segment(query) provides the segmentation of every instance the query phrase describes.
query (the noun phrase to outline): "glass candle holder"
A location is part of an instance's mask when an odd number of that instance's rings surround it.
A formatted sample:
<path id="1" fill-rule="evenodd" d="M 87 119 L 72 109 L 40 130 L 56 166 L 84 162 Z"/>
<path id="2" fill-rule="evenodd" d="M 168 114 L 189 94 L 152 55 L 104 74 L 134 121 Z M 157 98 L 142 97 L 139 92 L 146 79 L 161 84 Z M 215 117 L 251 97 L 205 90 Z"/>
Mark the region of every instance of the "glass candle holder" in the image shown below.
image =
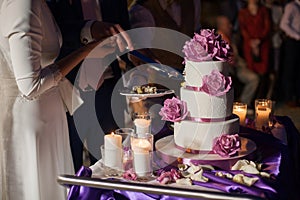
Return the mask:
<path id="1" fill-rule="evenodd" d="M 270 116 L 272 112 L 272 101 L 267 99 L 256 99 L 255 102 L 255 125 L 256 129 L 261 130 L 262 130 L 263 127 L 268 127 L 269 125 Z"/>
<path id="2" fill-rule="evenodd" d="M 247 113 L 247 104 L 239 102 L 234 102 L 233 105 L 233 113 L 237 115 L 240 119 L 240 123 L 241 125 L 245 125 L 245 121 Z"/>
<path id="3" fill-rule="evenodd" d="M 153 157 L 153 135 L 149 133 L 144 133 L 146 134 L 135 134 L 131 136 L 131 146 L 133 157 L 133 165 L 135 173 L 140 177 L 142 177 L 151 176 L 153 171 L 153 165 L 152 167 Z"/>
<path id="4" fill-rule="evenodd" d="M 115 132 L 117 135 L 121 135 L 122 139 L 122 158 L 123 168 L 122 166 L 123 171 L 126 171 L 133 167 L 133 159 L 131 147 L 131 137 L 134 133 L 134 129 L 130 128 L 118 128 L 120 129 L 116 129 Z"/>
<path id="5" fill-rule="evenodd" d="M 151 117 L 150 113 L 146 112 L 142 113 L 134 113 L 133 116 L 133 120 L 136 134 L 140 134 L 151 133 Z"/>

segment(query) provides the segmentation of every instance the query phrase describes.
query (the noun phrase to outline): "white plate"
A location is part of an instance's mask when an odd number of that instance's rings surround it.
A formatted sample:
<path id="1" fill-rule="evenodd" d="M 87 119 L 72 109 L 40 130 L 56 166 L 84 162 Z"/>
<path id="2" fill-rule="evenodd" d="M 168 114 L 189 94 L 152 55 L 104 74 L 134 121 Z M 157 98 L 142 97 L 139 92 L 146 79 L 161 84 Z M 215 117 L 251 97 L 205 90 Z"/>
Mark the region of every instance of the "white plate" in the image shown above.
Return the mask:
<path id="1" fill-rule="evenodd" d="M 120 94 L 125 96 L 132 97 L 138 97 L 145 98 L 143 97 L 150 98 L 159 97 L 170 94 L 172 94 L 176 91 L 172 90 L 158 89 L 157 88 L 157 93 L 153 94 L 138 94 L 131 91 L 121 91 Z"/>

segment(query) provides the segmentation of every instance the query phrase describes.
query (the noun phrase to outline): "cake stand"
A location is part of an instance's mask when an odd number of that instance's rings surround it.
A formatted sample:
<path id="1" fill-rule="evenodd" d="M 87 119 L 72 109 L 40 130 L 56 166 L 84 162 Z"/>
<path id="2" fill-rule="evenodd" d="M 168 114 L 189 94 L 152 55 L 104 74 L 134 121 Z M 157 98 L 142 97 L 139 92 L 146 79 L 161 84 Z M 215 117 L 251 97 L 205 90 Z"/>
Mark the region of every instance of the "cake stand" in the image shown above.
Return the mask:
<path id="1" fill-rule="evenodd" d="M 242 159 L 250 154 L 256 150 L 256 143 L 251 140 L 247 138 L 240 137 L 241 141 L 241 150 L 237 152 L 236 156 L 226 157 L 222 157 L 217 154 L 209 153 L 200 153 L 196 154 L 188 153 L 176 147 L 174 140 L 174 136 L 170 135 L 160 139 L 155 143 L 156 152 L 161 159 L 167 164 L 188 164 L 192 163 L 196 165 L 202 164 L 215 166 L 227 170 L 229 170 L 231 167 L 237 160 Z"/>

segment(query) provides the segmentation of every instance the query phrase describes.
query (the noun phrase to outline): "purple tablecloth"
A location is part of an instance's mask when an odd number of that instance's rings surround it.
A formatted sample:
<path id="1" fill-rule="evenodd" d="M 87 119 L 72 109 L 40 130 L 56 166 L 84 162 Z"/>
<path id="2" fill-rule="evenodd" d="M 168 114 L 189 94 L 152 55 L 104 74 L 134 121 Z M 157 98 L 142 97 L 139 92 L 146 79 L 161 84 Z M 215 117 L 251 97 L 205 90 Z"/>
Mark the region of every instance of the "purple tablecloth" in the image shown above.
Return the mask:
<path id="1" fill-rule="evenodd" d="M 283 124 L 287 133 L 288 147 L 279 140 L 275 138 L 270 134 L 263 133 L 250 128 L 244 127 L 240 127 L 240 136 L 253 140 L 257 146 L 257 150 L 246 158 L 264 164 L 264 171 L 268 172 L 274 175 L 274 179 L 262 178 L 253 187 L 242 186 L 238 184 L 221 179 L 208 172 L 204 174 L 212 180 L 208 183 L 197 183 L 202 186 L 221 190 L 229 194 L 234 193 L 242 193 L 264 198 L 269 199 L 299 199 L 300 195 L 299 185 L 300 179 L 300 166 L 299 158 L 300 152 L 299 147 L 299 133 L 290 119 L 290 118 L 283 116 L 277 116 L 276 119 L 279 123 Z M 138 192 L 114 190 L 107 190 L 73 185 L 70 189 L 68 199 L 73 200 L 107 200 L 118 199 L 116 200 L 129 199 L 147 199 L 152 200 L 156 199 L 167 200 L 175 200 L 188 199 L 186 198 L 163 195 L 147 194 Z M 92 173 L 91 169 L 87 167 L 83 167 L 75 174 L 78 176 L 91 177 Z M 172 133 L 168 132 L 161 132 L 161 135 L 156 135 L 157 139 Z"/>

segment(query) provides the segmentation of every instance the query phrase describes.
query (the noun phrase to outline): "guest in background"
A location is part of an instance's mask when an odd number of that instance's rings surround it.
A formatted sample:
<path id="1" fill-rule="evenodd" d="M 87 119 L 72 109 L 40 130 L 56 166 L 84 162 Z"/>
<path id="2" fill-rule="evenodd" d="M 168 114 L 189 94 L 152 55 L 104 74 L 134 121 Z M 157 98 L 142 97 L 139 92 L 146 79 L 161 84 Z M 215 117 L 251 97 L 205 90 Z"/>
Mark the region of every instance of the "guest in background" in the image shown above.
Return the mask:
<path id="1" fill-rule="evenodd" d="M 70 140 L 73 159 L 76 172 L 83 164 L 83 141 L 87 140 L 87 147 L 89 152 L 90 164 L 94 164 L 98 159 L 100 146 L 103 142 L 104 134 L 109 133 L 118 128 L 117 123 L 113 116 L 111 99 L 114 88 L 121 76 L 121 71 L 119 63 L 116 59 L 116 54 L 110 54 L 110 59 L 115 61 L 108 66 L 103 66 L 97 61 L 90 61 L 86 69 L 93 68 L 93 71 L 87 72 L 88 76 L 86 81 L 79 80 L 79 86 L 81 89 L 81 94 L 85 102 L 75 114 L 74 112 L 74 118 L 80 118 L 80 126 L 76 126 L 73 118 L 68 114 L 68 122 L 70 130 Z M 73 50 L 78 48 L 91 41 L 96 37 L 105 38 L 122 32 L 130 27 L 128 18 L 127 1 L 125 0 L 48 0 L 48 3 L 61 29 L 64 41 L 60 55 L 61 57 Z M 67 78 L 74 82 L 80 66 L 77 66 Z M 123 44 L 130 46 L 130 42 L 123 39 Z M 97 121 L 92 117 L 96 109 Z M 112 105 L 122 110 L 121 104 Z M 92 37 L 89 35 L 91 30 Z M 100 129 L 97 127 L 100 123 Z M 95 103 L 95 108 L 92 104 Z M 85 115 L 85 117 L 80 116 Z"/>
<path id="2" fill-rule="evenodd" d="M 241 0 L 221 0 L 219 6 L 220 7 L 219 10 L 220 10 L 219 13 L 224 16 L 225 16 L 229 19 L 231 24 L 232 24 L 232 31 L 233 33 L 238 32 L 238 14 L 241 7 L 240 8 Z"/>
<path id="3" fill-rule="evenodd" d="M 103 57 L 115 51 L 115 47 L 110 46 L 110 42 L 105 44 L 106 46 L 98 46 L 98 41 L 86 45 L 55 62 L 60 50 L 62 39 L 60 32 L 45 1 L 41 0 L 0 0 L 0 97 L 0 105 L 1 109 L 0 118 L 0 198 L 4 200 L 10 199 L 15 200 L 61 200 L 66 199 L 66 190 L 57 183 L 56 177 L 60 174 L 70 174 L 74 173 L 69 140 L 66 113 L 66 107 L 71 114 L 82 102 L 78 95 L 72 97 L 73 85 L 64 77 L 78 64 L 97 46 L 98 56 Z"/>
<path id="4" fill-rule="evenodd" d="M 300 78 L 299 80 L 300 72 L 300 62 L 299 58 L 300 46 L 300 0 L 295 0 L 286 4 L 282 18 L 280 24 L 280 28 L 282 29 L 286 36 L 284 43 L 284 62 L 282 71 L 282 88 L 284 92 L 284 101 L 290 106 L 300 106 Z"/>
<path id="5" fill-rule="evenodd" d="M 134 0 L 129 8 L 130 22 L 132 28 L 151 27 L 158 27 L 170 29 L 185 34 L 190 37 L 192 37 L 196 31 L 200 30 L 200 14 L 201 0 L 159 0 L 155 1 L 151 0 Z M 143 52 L 156 59 L 161 63 L 173 67 L 179 71 L 183 71 L 183 58 L 170 52 L 165 51 L 156 49 L 147 49 L 150 51 Z M 165 37 L 161 41 L 167 42 L 169 38 Z M 133 62 L 138 62 L 134 59 L 133 57 Z"/>
<path id="6" fill-rule="evenodd" d="M 283 13 L 283 8 L 279 0 L 265 0 L 264 3 L 264 4 L 269 10 L 271 14 L 271 27 L 272 47 L 272 56 L 270 56 L 273 60 L 270 62 L 273 64 L 272 69 L 276 72 L 278 72 L 279 71 L 281 52 L 280 53 L 282 42 L 282 32 L 279 26 Z"/>
<path id="7" fill-rule="evenodd" d="M 278 81 L 278 77 L 281 64 L 281 60 L 282 54 L 281 50 L 282 42 L 282 31 L 279 27 L 279 25 L 283 12 L 283 8 L 279 0 L 264 0 L 264 5 L 269 9 L 271 17 L 271 41 L 270 62 L 270 72 L 269 76 L 270 84 L 268 92 L 266 96 L 266 98 L 271 99 L 272 97 L 276 97 L 278 95 L 278 91 L 275 91 L 275 87 L 279 86 Z"/>
<path id="8" fill-rule="evenodd" d="M 248 108 L 254 107 L 252 106 L 253 102 L 259 83 L 259 75 L 257 74 L 247 67 L 247 65 L 245 61 L 239 54 L 237 46 L 234 40 L 232 40 L 232 25 L 228 17 L 221 15 L 222 16 L 217 16 L 217 31 L 222 37 L 222 38 L 230 44 L 233 50 L 233 62 L 229 64 L 231 66 L 230 70 L 232 75 L 237 76 L 237 77 L 240 82 L 244 84 L 242 91 L 239 97 L 238 96 L 238 101 L 242 102 L 247 104 Z"/>
<path id="9" fill-rule="evenodd" d="M 138 35 L 134 38 L 138 46 L 142 46 L 145 48 L 137 48 L 139 52 L 163 65 L 156 65 L 156 68 L 142 61 L 137 57 L 130 55 L 130 58 L 136 67 L 131 73 L 131 77 L 128 83 L 129 86 L 151 83 L 161 89 L 171 89 L 175 91 L 175 95 L 179 96 L 180 87 L 183 80 L 182 73 L 184 69 L 182 48 L 185 42 L 197 32 L 200 28 L 200 16 L 201 0 L 134 0 L 129 7 L 129 12 L 131 28 L 146 28 L 150 27 L 154 29 L 147 31 L 143 34 Z M 154 105 L 162 105 L 164 100 L 174 94 L 170 94 L 157 98 L 137 99 L 129 98 L 129 104 L 134 111 L 145 109 L 153 114 L 152 119 L 152 131 L 155 140 L 165 135 L 164 130 L 168 129 L 165 123 L 158 114 L 160 107 Z M 156 43 L 162 43 L 166 49 L 154 47 Z M 166 30 L 170 32 L 161 33 L 159 30 Z M 178 50 L 180 51 L 174 54 L 174 49 Z M 157 68 L 162 69 L 157 71 Z M 143 82 L 138 83 L 139 80 Z"/>
<path id="10" fill-rule="evenodd" d="M 268 73 L 270 50 L 271 46 L 270 41 L 270 36 L 271 24 L 270 15 L 268 9 L 264 6 L 259 3 L 259 0 L 248 0 L 245 8 L 242 8 L 239 12 L 239 25 L 243 40 L 243 57 L 245 58 L 248 68 L 256 73 L 260 75 L 260 84 L 258 93 L 256 98 L 264 98 L 267 90 L 266 86 L 268 86 Z"/>

